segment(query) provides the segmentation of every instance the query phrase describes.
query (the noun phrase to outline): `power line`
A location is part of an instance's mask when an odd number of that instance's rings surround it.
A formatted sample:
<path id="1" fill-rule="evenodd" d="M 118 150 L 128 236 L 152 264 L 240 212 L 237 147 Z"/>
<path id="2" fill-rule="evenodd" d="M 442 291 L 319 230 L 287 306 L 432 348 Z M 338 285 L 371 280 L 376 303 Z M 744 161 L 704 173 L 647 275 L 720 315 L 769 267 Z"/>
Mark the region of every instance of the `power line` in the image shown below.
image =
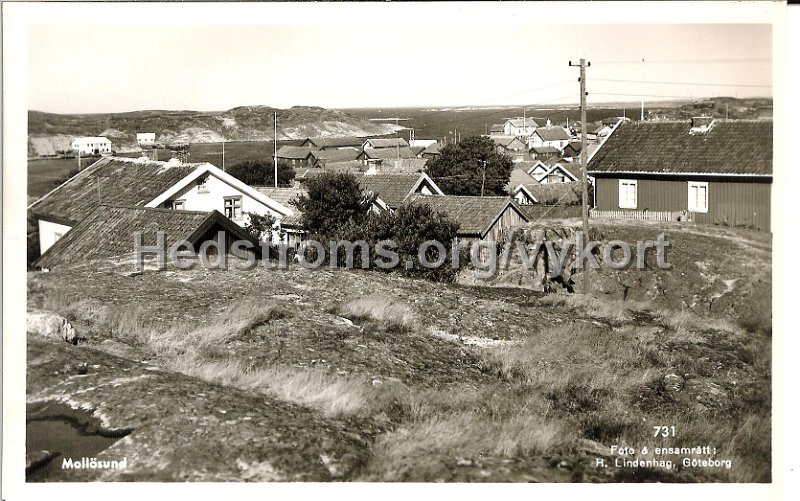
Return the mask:
<path id="1" fill-rule="evenodd" d="M 755 62 L 771 62 L 772 58 L 740 58 L 738 59 L 712 59 L 690 60 L 645 60 L 646 64 L 709 64 L 713 63 L 732 64 Z M 592 61 L 596 64 L 641 64 L 643 60 L 639 59 L 638 60 Z"/>
<path id="2" fill-rule="evenodd" d="M 686 82 L 664 81 L 642 81 L 636 80 L 614 79 L 604 79 L 598 78 L 592 80 L 599 82 L 615 82 L 626 83 L 649 84 L 667 84 L 682 85 L 705 86 L 734 87 L 749 87 L 768 88 L 772 88 L 772 85 L 754 84 L 755 85 L 743 84 L 711 83 L 709 82 Z"/>
<path id="3" fill-rule="evenodd" d="M 616 93 L 590 92 L 590 95 L 620 96 L 641 97 L 669 98 L 676 99 L 709 99 L 712 97 L 695 96 L 693 97 L 684 95 L 680 96 L 674 95 L 664 95 L 642 94 Z"/>

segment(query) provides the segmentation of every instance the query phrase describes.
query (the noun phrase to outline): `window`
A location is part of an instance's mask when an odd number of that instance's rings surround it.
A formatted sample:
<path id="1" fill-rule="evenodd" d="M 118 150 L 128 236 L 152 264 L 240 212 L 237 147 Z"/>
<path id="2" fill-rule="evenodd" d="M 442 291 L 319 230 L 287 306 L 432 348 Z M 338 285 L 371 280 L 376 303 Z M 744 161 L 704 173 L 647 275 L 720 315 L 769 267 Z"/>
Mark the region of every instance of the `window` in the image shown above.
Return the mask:
<path id="1" fill-rule="evenodd" d="M 237 196 L 233 197 L 224 197 L 224 213 L 226 217 L 233 220 L 240 219 L 242 215 L 242 206 L 241 208 L 242 201 L 241 196 Z"/>
<path id="2" fill-rule="evenodd" d="M 184 210 L 185 208 L 185 200 L 176 200 L 172 202 L 172 209 L 175 210 Z"/>
<path id="3" fill-rule="evenodd" d="M 208 189 L 207 182 L 208 178 L 206 176 L 199 179 L 198 180 L 197 187 L 198 193 L 208 193 Z"/>
<path id="4" fill-rule="evenodd" d="M 688 184 L 688 211 L 693 212 L 704 213 L 708 212 L 708 182 L 694 182 L 690 181 Z"/>
<path id="5" fill-rule="evenodd" d="M 637 209 L 637 180 L 627 180 L 621 179 L 619 182 L 619 208 Z"/>

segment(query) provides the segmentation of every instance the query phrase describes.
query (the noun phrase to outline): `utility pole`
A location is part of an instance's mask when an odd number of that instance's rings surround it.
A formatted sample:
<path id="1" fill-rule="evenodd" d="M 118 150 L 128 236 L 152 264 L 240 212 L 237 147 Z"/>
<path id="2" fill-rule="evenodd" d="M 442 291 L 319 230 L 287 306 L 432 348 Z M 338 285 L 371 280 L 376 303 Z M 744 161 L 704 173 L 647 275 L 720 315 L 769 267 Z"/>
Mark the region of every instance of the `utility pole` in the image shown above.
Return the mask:
<path id="1" fill-rule="evenodd" d="M 399 117 L 400 116 L 396 117 L 396 140 L 397 138 L 396 145 L 396 156 L 398 160 L 400 156 L 399 153 L 399 137 L 400 139 L 399 132 Z"/>
<path id="2" fill-rule="evenodd" d="M 479 196 L 483 197 L 484 195 L 484 189 L 485 185 L 486 173 L 487 161 L 485 160 L 478 160 L 478 162 L 482 163 L 483 167 L 482 183 L 481 188 L 481 195 Z"/>
<path id="3" fill-rule="evenodd" d="M 82 169 L 81 154 L 80 145 L 77 152 L 78 154 L 77 159 L 78 157 L 78 170 L 81 171 Z"/>
<path id="4" fill-rule="evenodd" d="M 586 83 L 586 67 L 592 63 L 587 63 L 585 59 L 580 59 L 579 65 L 575 65 L 570 61 L 569 66 L 580 66 L 580 76 L 579 80 L 580 84 L 581 118 L 581 151 L 580 155 L 582 168 L 582 228 L 585 241 L 589 240 L 588 211 L 588 195 L 587 152 L 587 140 Z M 583 289 L 585 294 L 591 293 L 591 285 L 588 265 L 584 270 Z"/>
<path id="5" fill-rule="evenodd" d="M 273 140 L 274 152 L 273 160 L 274 166 L 274 187 L 277 188 L 278 186 L 278 173 L 277 150 L 277 114 L 276 110 L 273 114 L 274 128 L 274 136 Z"/>
<path id="6" fill-rule="evenodd" d="M 225 171 L 225 140 L 223 136 L 222 141 L 222 169 L 224 173 Z"/>
<path id="7" fill-rule="evenodd" d="M 642 87 L 641 98 L 641 113 L 640 120 L 644 122 L 644 98 L 643 89 Z M 644 66 L 645 60 L 646 59 L 642 58 L 641 79 L 640 77 L 641 84 L 639 84 L 643 86 L 644 78 L 643 74 L 644 72 Z"/>

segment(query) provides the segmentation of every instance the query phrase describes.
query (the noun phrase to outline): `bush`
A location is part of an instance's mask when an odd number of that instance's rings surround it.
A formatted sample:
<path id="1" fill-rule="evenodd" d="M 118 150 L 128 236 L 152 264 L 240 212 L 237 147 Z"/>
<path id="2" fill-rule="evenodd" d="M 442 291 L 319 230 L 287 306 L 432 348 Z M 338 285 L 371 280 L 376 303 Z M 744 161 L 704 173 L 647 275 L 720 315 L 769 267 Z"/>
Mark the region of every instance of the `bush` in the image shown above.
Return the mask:
<path id="1" fill-rule="evenodd" d="M 370 251 L 369 262 L 373 265 L 378 262 L 388 263 L 388 259 L 376 253 L 378 242 L 389 240 L 393 241 L 397 248 L 390 249 L 397 254 L 398 264 L 390 268 L 377 268 L 389 271 L 398 271 L 409 276 L 416 276 L 438 281 L 453 281 L 457 272 L 450 265 L 453 259 L 452 249 L 458 226 L 444 214 L 433 210 L 426 204 L 408 204 L 400 207 L 394 212 L 385 211 L 378 214 L 370 214 L 361 224 L 351 224 L 342 229 L 343 237 L 351 241 L 362 240 L 366 242 Z M 420 260 L 418 254 L 421 244 L 427 241 L 436 241 L 443 245 L 445 252 L 443 264 L 435 268 L 424 267 Z M 425 259 L 429 262 L 437 262 L 441 257 L 436 247 L 430 246 L 426 251 Z M 360 263 L 362 258 L 360 252 L 354 259 L 354 263 Z M 343 256 L 339 256 L 339 262 L 343 262 Z"/>
<path id="2" fill-rule="evenodd" d="M 273 228 L 276 221 L 275 217 L 270 214 L 261 215 L 253 212 L 247 212 L 248 221 L 243 228 L 255 239 L 261 241 L 270 242 L 271 240 Z"/>
<path id="3" fill-rule="evenodd" d="M 244 160 L 233 165 L 228 171 L 229 174 L 247 184 L 259 186 L 270 186 L 274 185 L 274 169 L 272 161 L 258 160 Z M 278 186 L 291 186 L 293 180 L 295 175 L 294 170 L 289 167 L 279 165 L 278 170 Z"/>
<path id="4" fill-rule="evenodd" d="M 369 196 L 359 183 L 355 175 L 348 173 L 325 172 L 307 181 L 307 195 L 302 195 L 292 202 L 302 214 L 303 228 L 311 235 L 317 234 L 323 237 L 334 237 L 341 234 L 341 230 L 347 225 L 359 223 L 365 219 L 376 197 Z"/>

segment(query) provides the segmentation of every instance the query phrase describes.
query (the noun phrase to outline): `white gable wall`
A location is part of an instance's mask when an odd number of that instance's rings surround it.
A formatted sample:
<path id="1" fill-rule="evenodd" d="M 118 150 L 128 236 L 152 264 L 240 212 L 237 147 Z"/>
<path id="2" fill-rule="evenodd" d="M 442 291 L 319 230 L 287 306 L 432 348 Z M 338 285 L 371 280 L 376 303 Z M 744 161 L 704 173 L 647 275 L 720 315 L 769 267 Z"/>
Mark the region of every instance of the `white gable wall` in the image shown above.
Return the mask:
<path id="1" fill-rule="evenodd" d="M 40 254 L 44 254 L 57 240 L 65 235 L 72 227 L 66 225 L 38 219 L 38 226 L 40 245 Z"/>
<path id="2" fill-rule="evenodd" d="M 212 174 L 208 175 L 204 190 L 199 189 L 199 181 L 192 181 L 189 186 L 168 198 L 161 206 L 171 209 L 174 201 L 184 200 L 183 210 L 199 211 L 208 212 L 216 210 L 225 216 L 225 197 L 236 196 L 241 196 L 242 217 L 231 220 L 243 227 L 249 220 L 245 212 L 252 212 L 262 215 L 270 213 L 276 218 L 278 224 L 283 216 L 238 189 Z"/>

